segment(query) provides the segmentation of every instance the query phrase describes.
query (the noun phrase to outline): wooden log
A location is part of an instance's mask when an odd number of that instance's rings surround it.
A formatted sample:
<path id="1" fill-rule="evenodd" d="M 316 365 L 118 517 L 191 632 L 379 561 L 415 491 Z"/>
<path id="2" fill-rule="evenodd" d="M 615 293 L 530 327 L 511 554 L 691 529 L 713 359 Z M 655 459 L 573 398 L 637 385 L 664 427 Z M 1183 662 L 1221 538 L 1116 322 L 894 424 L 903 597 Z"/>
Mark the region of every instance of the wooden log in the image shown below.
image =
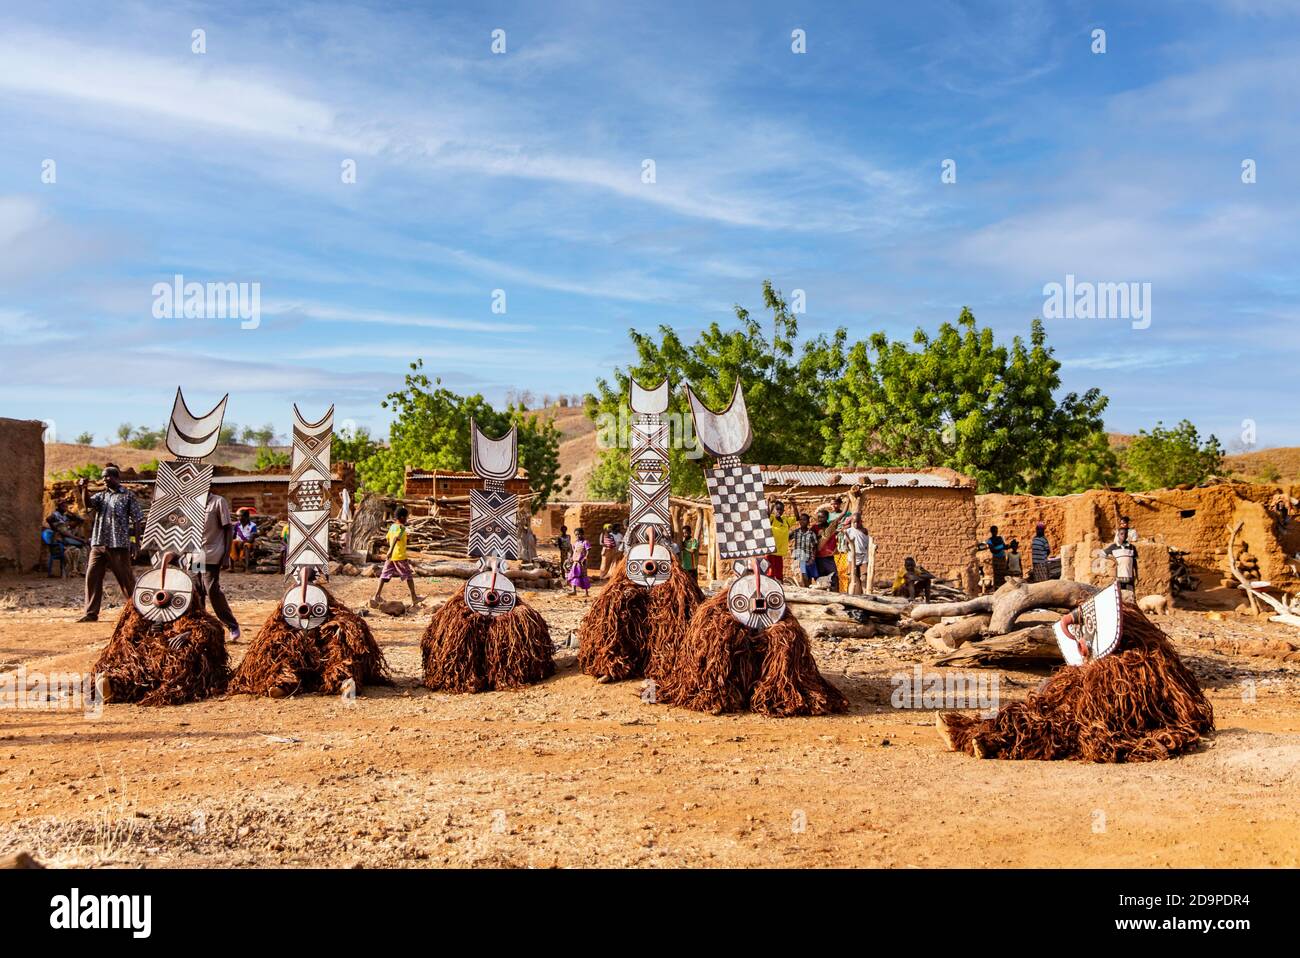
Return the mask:
<path id="1" fill-rule="evenodd" d="M 985 614 L 964 617 L 935 625 L 927 630 L 924 637 L 930 646 L 941 652 L 948 652 L 960 648 L 964 643 L 977 640 L 982 636 L 983 630 L 987 627 L 991 617 Z"/>
<path id="2" fill-rule="evenodd" d="M 965 667 L 995 667 L 1007 665 L 1025 665 L 1040 666 L 1044 664 L 1058 663 L 1063 660 L 1051 625 L 1036 625 L 979 642 L 969 642 L 935 660 L 934 665 Z"/>
<path id="3" fill-rule="evenodd" d="M 828 622 L 818 625 L 811 633 L 814 638 L 826 639 L 855 638 L 874 638 L 878 634 L 876 624 L 862 624 L 846 621 L 840 622 Z"/>
<path id="4" fill-rule="evenodd" d="M 796 604 L 835 605 L 851 606 L 887 618 L 898 619 L 904 614 L 906 607 L 904 602 L 891 602 L 883 597 L 868 595 L 860 596 L 829 592 L 791 585 L 785 585 L 784 590 L 787 603 Z"/>
<path id="5" fill-rule="evenodd" d="M 1021 583 L 1009 590 L 1001 590 L 993 596 L 992 615 L 986 632 L 991 635 L 1002 635 L 1010 631 L 1016 619 L 1023 613 L 1035 608 L 1048 608 L 1071 609 L 1087 600 L 1099 590 L 1094 586 L 1070 580 L 1047 580 L 1034 583 Z"/>
<path id="6" fill-rule="evenodd" d="M 959 602 L 929 603 L 918 605 L 912 608 L 908 616 L 915 620 L 934 618 L 955 617 L 992 613 L 994 595 L 986 595 Z"/>

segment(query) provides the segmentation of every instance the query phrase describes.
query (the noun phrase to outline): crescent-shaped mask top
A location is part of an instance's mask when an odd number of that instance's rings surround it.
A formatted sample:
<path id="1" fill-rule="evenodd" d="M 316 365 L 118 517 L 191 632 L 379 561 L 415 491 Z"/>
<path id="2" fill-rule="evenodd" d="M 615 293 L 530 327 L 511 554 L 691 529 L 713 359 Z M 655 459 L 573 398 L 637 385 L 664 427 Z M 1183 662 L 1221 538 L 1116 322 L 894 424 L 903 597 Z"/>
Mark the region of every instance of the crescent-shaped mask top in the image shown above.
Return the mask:
<path id="1" fill-rule="evenodd" d="M 214 451 L 219 441 L 221 427 L 228 398 L 227 393 L 212 410 L 202 416 L 195 417 L 187 407 L 181 389 L 178 387 L 166 435 L 166 446 L 175 457 L 185 459 L 202 459 Z"/>
<path id="2" fill-rule="evenodd" d="M 658 385 L 650 388 L 644 388 L 634 379 L 630 377 L 630 403 L 632 412 L 645 415 L 656 415 L 664 413 L 668 409 L 669 397 L 668 381 L 666 377 Z"/>
<path id="3" fill-rule="evenodd" d="M 334 407 L 332 404 L 322 418 L 314 423 L 306 420 L 295 403 L 293 407 L 293 412 L 296 430 L 308 436 L 317 436 L 332 431 Z"/>
<path id="4" fill-rule="evenodd" d="M 689 384 L 685 386 L 698 439 L 706 451 L 714 457 L 739 456 L 749 448 L 753 439 L 752 431 L 741 385 L 737 380 L 730 404 L 722 413 L 714 413 L 704 405 Z"/>
<path id="5" fill-rule="evenodd" d="M 475 421 L 471 417 L 471 466 L 474 472 L 485 479 L 507 480 L 515 477 L 518 463 L 517 427 L 513 426 L 501 439 L 490 439 L 478 429 Z"/>

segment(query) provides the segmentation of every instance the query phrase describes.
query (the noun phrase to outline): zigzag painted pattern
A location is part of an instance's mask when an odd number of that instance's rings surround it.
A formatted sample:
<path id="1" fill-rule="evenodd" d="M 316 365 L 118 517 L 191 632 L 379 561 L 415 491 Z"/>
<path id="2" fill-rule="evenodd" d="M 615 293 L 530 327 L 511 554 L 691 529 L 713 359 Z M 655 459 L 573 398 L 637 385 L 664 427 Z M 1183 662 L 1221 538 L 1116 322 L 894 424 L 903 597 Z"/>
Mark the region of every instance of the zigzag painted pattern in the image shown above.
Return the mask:
<path id="1" fill-rule="evenodd" d="M 518 523 L 518 498 L 515 494 L 490 490 L 484 491 L 470 490 L 471 513 L 468 555 L 475 558 L 495 556 L 510 559 L 517 559 L 522 551 Z"/>
<path id="2" fill-rule="evenodd" d="M 669 482 L 668 427 L 662 416 L 640 416 L 633 422 L 630 432 L 631 446 L 631 461 L 630 504 L 628 534 L 633 543 L 648 541 L 650 527 L 656 527 L 656 536 L 668 536 L 671 525 L 669 514 Z"/>
<path id="3" fill-rule="evenodd" d="M 159 464 L 156 475 L 154 494 L 147 517 L 141 547 L 152 550 L 156 561 L 166 552 L 183 555 L 201 551 L 208 494 L 214 467 L 193 461 L 167 461 Z"/>

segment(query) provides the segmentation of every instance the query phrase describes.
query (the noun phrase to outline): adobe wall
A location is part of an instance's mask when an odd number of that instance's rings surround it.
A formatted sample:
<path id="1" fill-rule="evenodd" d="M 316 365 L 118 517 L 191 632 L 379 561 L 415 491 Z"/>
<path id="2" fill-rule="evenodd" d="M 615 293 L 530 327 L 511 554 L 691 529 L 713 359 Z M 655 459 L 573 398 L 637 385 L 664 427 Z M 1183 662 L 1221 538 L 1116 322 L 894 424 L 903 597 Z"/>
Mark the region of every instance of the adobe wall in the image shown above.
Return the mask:
<path id="1" fill-rule="evenodd" d="M 1128 515 L 1140 539 L 1157 541 L 1188 553 L 1187 562 L 1206 571 L 1226 572 L 1226 548 L 1230 527 L 1240 521 L 1244 525 L 1239 536 L 1259 560 L 1262 577 L 1277 582 L 1293 582 L 1296 578 L 1287 558 L 1300 550 L 1300 522 L 1293 521 L 1286 533 L 1280 535 L 1273 514 L 1265 507 L 1282 487 L 1234 483 L 1221 483 L 1203 488 L 1160 490 L 1147 493 L 1126 493 L 1095 490 L 1072 496 L 1041 497 L 988 494 L 976 497 L 976 515 L 981 537 L 987 535 L 988 525 L 997 524 L 1004 538 L 1018 537 L 1025 552 L 1037 521 L 1045 521 L 1054 552 L 1064 545 L 1081 545 L 1091 536 L 1103 545 L 1114 538 L 1116 503 L 1121 514 Z"/>
<path id="2" fill-rule="evenodd" d="M 589 502 L 571 505 L 564 512 L 563 524 L 567 526 L 570 536 L 574 536 L 578 527 L 583 529 L 591 548 L 588 557 L 587 568 L 599 568 L 602 550 L 599 541 L 603 525 L 618 523 L 626 527 L 629 514 L 629 507 L 627 503 L 604 502 Z"/>
<path id="3" fill-rule="evenodd" d="M 866 491 L 862 506 L 863 522 L 876 544 L 875 577 L 877 581 L 892 577 L 908 555 L 913 556 L 921 566 L 941 577 L 955 577 L 959 583 L 964 581 L 965 571 L 973 561 L 976 538 L 976 497 L 972 488 L 909 487 L 905 488 L 872 488 Z"/>
<path id="4" fill-rule="evenodd" d="M 45 468 L 44 425 L 41 421 L 0 418 L 0 459 L 6 466 L 5 482 L 0 483 L 0 571 L 29 571 L 40 564 L 42 550 L 40 537 L 44 522 L 43 493 Z"/>

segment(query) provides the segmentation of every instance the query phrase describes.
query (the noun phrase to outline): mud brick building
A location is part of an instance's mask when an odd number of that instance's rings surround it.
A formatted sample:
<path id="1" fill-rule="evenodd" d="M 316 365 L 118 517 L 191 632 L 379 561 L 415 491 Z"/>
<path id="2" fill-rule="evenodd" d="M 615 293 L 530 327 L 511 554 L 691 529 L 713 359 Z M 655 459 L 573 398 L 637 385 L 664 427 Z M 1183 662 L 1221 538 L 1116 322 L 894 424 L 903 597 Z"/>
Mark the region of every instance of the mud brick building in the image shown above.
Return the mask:
<path id="1" fill-rule="evenodd" d="M 211 489 L 229 501 L 233 512 L 246 507 L 255 515 L 269 519 L 284 520 L 288 516 L 289 471 L 252 473 L 219 466 L 215 470 Z M 340 509 L 343 490 L 347 489 L 355 499 L 356 481 L 353 464 L 344 462 L 332 463 L 330 494 L 332 513 L 337 515 Z M 152 496 L 154 481 L 152 473 L 137 474 L 127 469 L 123 474 L 124 484 L 136 493 L 146 511 Z M 57 498 L 66 498 L 74 503 L 74 510 L 81 511 L 76 504 L 75 482 L 59 481 L 50 484 L 45 490 L 46 506 L 50 509 Z M 92 488 L 98 488 L 101 484 L 92 482 Z"/>
<path id="2" fill-rule="evenodd" d="M 464 496 L 467 502 L 471 490 L 483 489 L 484 480 L 472 471 L 419 470 L 408 467 L 405 473 L 403 499 L 450 499 Z M 519 469 L 514 478 L 505 482 L 506 491 L 517 495 L 523 500 L 531 499 L 532 494 L 526 471 Z"/>
<path id="3" fill-rule="evenodd" d="M 1227 550 L 1229 530 L 1239 522 L 1243 525 L 1238 538 L 1258 560 L 1261 576 L 1279 586 L 1291 586 L 1299 582 L 1300 522 L 1293 520 L 1284 528 L 1270 504 L 1280 497 L 1295 497 L 1300 488 L 1225 481 L 1201 487 L 1134 493 L 1099 490 L 1061 497 L 979 495 L 976 506 L 981 531 L 996 523 L 1004 536 L 1027 542 L 1037 521 L 1044 521 L 1054 551 L 1069 547 L 1072 565 L 1082 582 L 1092 563 L 1093 551 L 1113 541 L 1116 511 L 1128 516 L 1139 537 L 1139 593 L 1144 594 L 1159 590 L 1158 565 L 1166 561 L 1169 547 L 1186 552 L 1188 565 L 1208 585 L 1228 571 Z M 1158 546 L 1153 551 L 1142 548 L 1145 541 Z"/>
<path id="4" fill-rule="evenodd" d="M 977 535 L 974 480 L 947 468 L 908 469 L 895 467 L 839 470 L 808 466 L 763 466 L 763 477 L 768 499 L 795 500 L 802 511 L 811 511 L 842 496 L 847 509 L 860 511 L 864 525 L 875 542 L 875 583 L 891 579 L 908 555 L 937 575 L 963 583 L 972 575 Z"/>
<path id="5" fill-rule="evenodd" d="M 40 565 L 42 552 L 40 536 L 47 511 L 43 507 L 43 493 L 45 465 L 44 425 L 41 421 L 0 418 L 0 457 L 6 464 L 6 481 L 0 484 L 0 571 L 30 571 Z"/>

